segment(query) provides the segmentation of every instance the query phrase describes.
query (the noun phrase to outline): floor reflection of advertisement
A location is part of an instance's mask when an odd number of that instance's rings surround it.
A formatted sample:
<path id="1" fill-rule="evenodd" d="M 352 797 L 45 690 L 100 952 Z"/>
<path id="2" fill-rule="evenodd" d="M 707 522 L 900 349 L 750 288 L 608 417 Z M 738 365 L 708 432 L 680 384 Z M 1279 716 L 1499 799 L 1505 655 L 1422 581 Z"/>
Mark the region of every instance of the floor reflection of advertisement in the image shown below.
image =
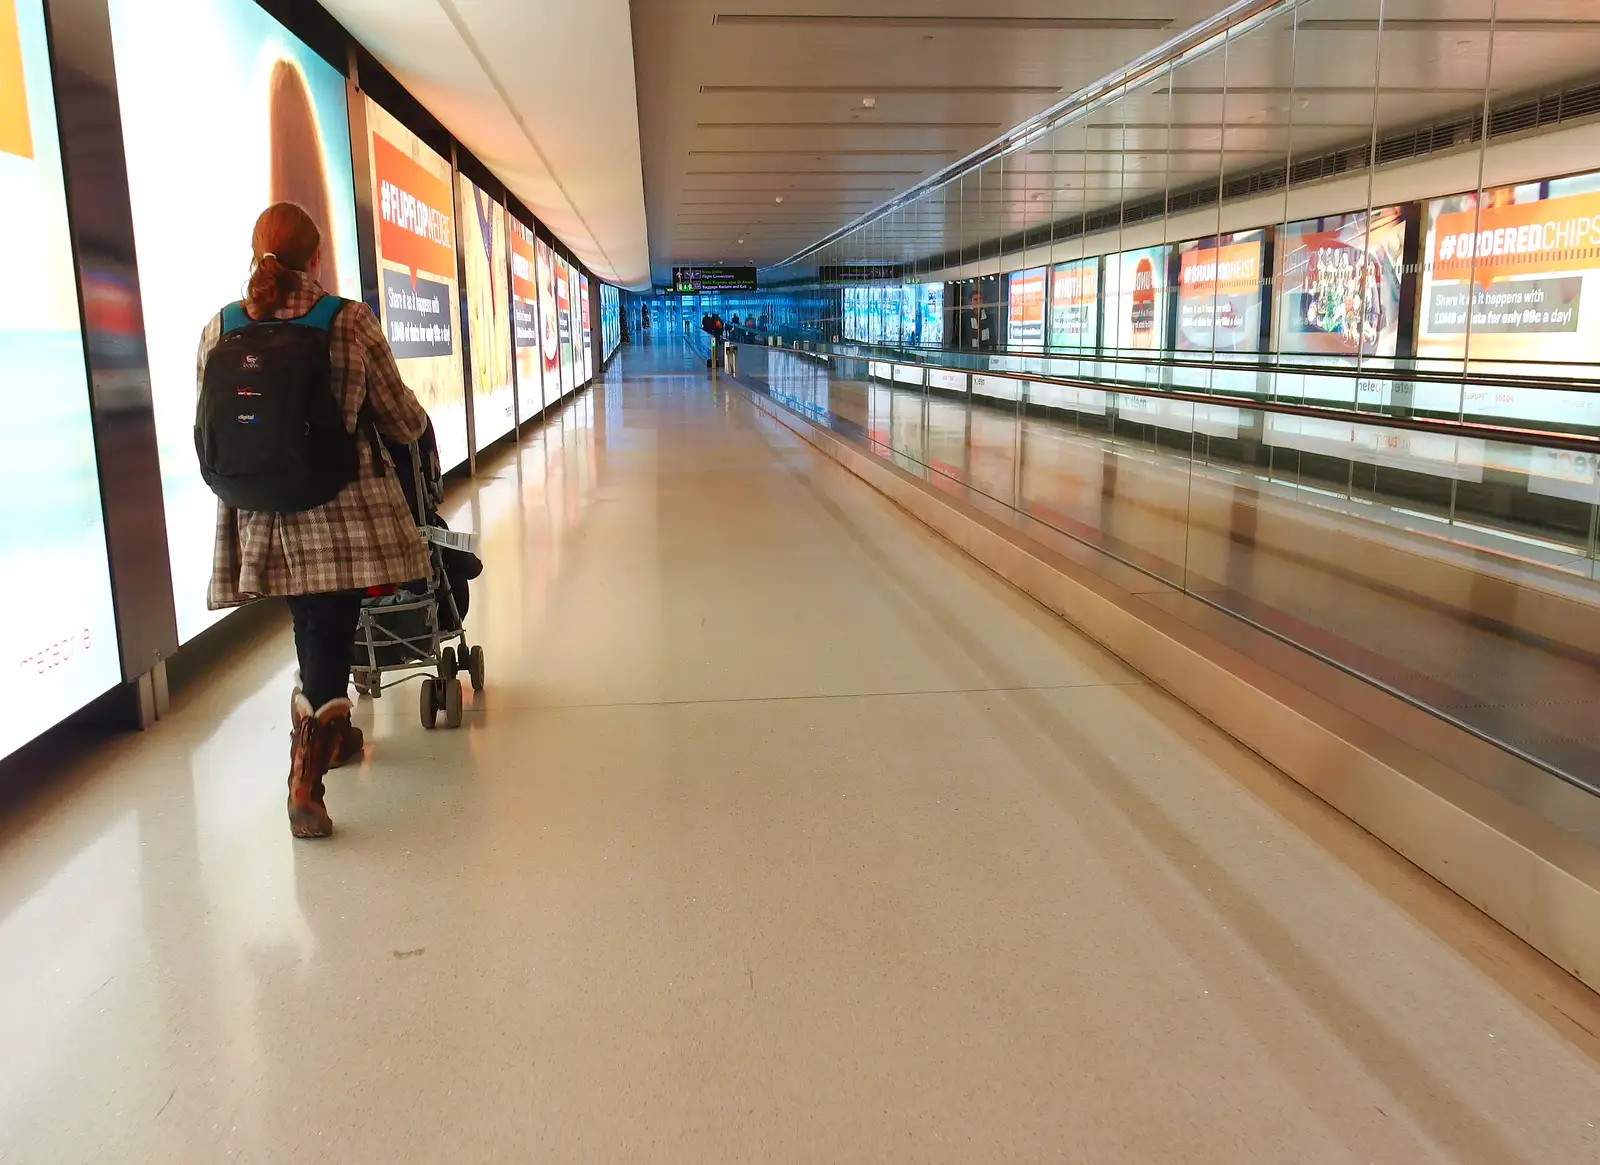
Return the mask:
<path id="1" fill-rule="evenodd" d="M 511 273 L 511 298 L 513 317 L 513 343 L 516 365 L 518 421 L 528 421 L 543 408 L 536 242 L 533 232 L 514 216 L 510 221 Z"/>
<path id="2" fill-rule="evenodd" d="M 1560 497 L 1593 505 L 1600 501 L 1600 495 L 1596 483 L 1596 455 L 1589 452 L 1532 447 L 1528 449 L 1529 461 L 1527 468 L 1529 491 L 1543 495 Z"/>
<path id="3" fill-rule="evenodd" d="M 477 448 L 481 450 L 516 426 L 511 345 L 508 244 L 505 209 L 462 174 L 458 178 L 460 232 L 465 280 L 463 297 L 468 325 L 470 376 Z"/>
<path id="4" fill-rule="evenodd" d="M 406 382 L 431 415 L 442 466 L 447 470 L 465 462 L 469 451 L 458 323 L 455 238 L 451 164 L 368 98 L 366 109 L 380 282 L 381 314 L 389 340 Z"/>
<path id="5" fill-rule="evenodd" d="M 971 390 L 973 395 L 997 400 L 1014 401 L 1019 399 L 1021 386 L 1024 382 L 1010 378 L 976 374 L 971 377 Z"/>
<path id="6" fill-rule="evenodd" d="M 200 476 L 193 443 L 197 346 L 203 326 L 226 304 L 239 299 L 249 274 L 250 241 L 257 216 L 274 201 L 294 201 L 306 209 L 322 233 L 320 280 L 327 290 L 355 299 L 362 295 L 345 78 L 251 0 L 113 0 L 107 5 L 142 308 L 178 634 L 186 642 L 224 616 L 206 608 L 217 502 Z M 3 204 L 12 231 L 31 231 L 8 198 Z M 194 51 L 173 51 L 176 30 Z M 463 400 L 456 371 L 456 401 Z M 459 421 L 464 449 L 464 407 Z"/>
<path id="7" fill-rule="evenodd" d="M 1265 232 L 1258 230 L 1180 245 L 1178 293 L 1178 348 L 1185 351 L 1220 352 L 1258 351 L 1262 342 L 1263 300 L 1262 284 Z"/>
<path id="8" fill-rule="evenodd" d="M 1113 396 L 1118 419 L 1179 432 L 1226 438 L 1237 438 L 1247 415 L 1240 410 L 1225 406 L 1215 406 L 1174 399 L 1169 397 L 1118 393 Z"/>
<path id="9" fill-rule="evenodd" d="M 1051 272 L 1048 344 L 1053 348 L 1094 348 L 1098 341 L 1098 317 L 1100 261 L 1097 257 L 1056 265 Z"/>
<path id="10" fill-rule="evenodd" d="M 79 312 L 41 0 L 5 0 L 0 3 L 0 201 L 12 222 L 0 241 L 0 399 L 5 455 L 0 457 L 0 496 L 10 501 L 0 535 L 0 564 L 28 598 L 6 637 L 5 659 L 0 661 L 0 698 L 7 713 L 0 721 L 0 758 L 119 683 L 121 675 Z M 191 419 L 194 389 L 192 353 L 188 382 Z"/>
<path id="11" fill-rule="evenodd" d="M 1053 382 L 1030 382 L 1027 389 L 1029 404 L 1100 416 L 1105 415 L 1108 404 L 1108 395 L 1104 390 L 1092 389 Z"/>
<path id="12" fill-rule="evenodd" d="M 1107 311 L 1105 346 L 1113 349 L 1162 350 L 1167 348 L 1169 301 L 1167 274 L 1170 248 L 1163 246 L 1121 253 L 1108 257 L 1105 275 L 1105 302 Z"/>
<path id="13" fill-rule="evenodd" d="M 1278 350 L 1286 354 L 1326 354 L 1353 358 L 1360 356 L 1395 357 L 1398 347 L 1406 222 L 1403 207 L 1375 209 L 1370 216 L 1363 212 L 1290 223 L 1280 231 L 1277 262 L 1278 308 Z"/>
<path id="14" fill-rule="evenodd" d="M 1042 350 L 1045 340 L 1045 302 L 1046 268 L 1040 267 L 1010 274 L 1008 281 L 1008 296 L 1007 345 L 1012 348 L 1033 351 Z"/>
<path id="15" fill-rule="evenodd" d="M 1375 465 L 1411 470 L 1432 476 L 1463 481 L 1482 481 L 1487 443 L 1480 439 L 1389 428 L 1331 419 L 1270 414 L 1265 417 L 1263 440 L 1267 445 Z"/>
<path id="16" fill-rule="evenodd" d="M 1600 209 L 1600 174 L 1487 190 L 1481 204 L 1475 193 L 1439 199 L 1427 204 L 1428 226 L 1417 347 L 1419 357 L 1505 362 L 1600 363 Z"/>

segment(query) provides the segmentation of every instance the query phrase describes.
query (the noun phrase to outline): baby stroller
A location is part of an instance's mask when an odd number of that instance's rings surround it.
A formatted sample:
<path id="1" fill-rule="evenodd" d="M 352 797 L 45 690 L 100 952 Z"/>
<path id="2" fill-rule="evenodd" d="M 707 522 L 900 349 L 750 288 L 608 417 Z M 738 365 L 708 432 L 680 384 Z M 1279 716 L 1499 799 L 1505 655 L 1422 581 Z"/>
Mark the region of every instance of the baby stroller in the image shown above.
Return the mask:
<path id="1" fill-rule="evenodd" d="M 409 506 L 429 549 L 430 577 L 370 594 L 363 602 L 353 650 L 352 673 L 358 694 L 377 700 L 384 690 L 421 676 L 420 716 L 424 729 L 435 729 L 441 711 L 447 727 L 459 728 L 464 714 L 460 671 L 467 671 L 475 692 L 484 688 L 484 654 L 481 646 L 468 646 L 464 623 L 469 604 L 468 583 L 483 572 L 473 535 L 449 531 L 437 511 L 443 500 L 443 484 L 432 426 L 412 445 L 388 446 Z M 398 677 L 385 682 L 385 675 Z"/>

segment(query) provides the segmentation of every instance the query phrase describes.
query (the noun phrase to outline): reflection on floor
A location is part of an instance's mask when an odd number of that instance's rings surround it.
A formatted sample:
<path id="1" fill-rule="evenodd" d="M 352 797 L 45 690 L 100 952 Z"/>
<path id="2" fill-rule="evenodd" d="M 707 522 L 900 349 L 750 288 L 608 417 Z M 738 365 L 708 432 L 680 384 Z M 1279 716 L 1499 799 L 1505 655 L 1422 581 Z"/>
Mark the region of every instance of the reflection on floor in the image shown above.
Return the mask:
<path id="1" fill-rule="evenodd" d="M 335 840 L 292 843 L 281 808 L 291 647 L 281 626 L 177 699 L 176 714 L 150 735 L 105 746 L 0 827 L 0 1161 L 727 1162 L 1459 1162 L 1471 1165 L 1575 1165 L 1600 1158 L 1600 1002 L 1402 861 L 705 377 L 680 345 L 627 351 L 601 387 L 486 468 L 450 519 L 482 532 L 488 569 L 474 593 L 476 636 L 487 645 L 490 682 L 459 733 L 423 733 L 407 688 L 361 710 L 371 755 L 330 782 Z"/>

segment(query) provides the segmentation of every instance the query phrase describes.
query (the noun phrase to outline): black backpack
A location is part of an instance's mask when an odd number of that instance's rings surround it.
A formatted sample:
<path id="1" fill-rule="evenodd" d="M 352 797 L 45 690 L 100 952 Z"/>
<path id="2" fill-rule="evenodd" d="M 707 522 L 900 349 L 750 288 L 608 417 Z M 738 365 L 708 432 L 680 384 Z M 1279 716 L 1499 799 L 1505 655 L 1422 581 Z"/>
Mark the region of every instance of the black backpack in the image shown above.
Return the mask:
<path id="1" fill-rule="evenodd" d="M 203 479 L 224 503 L 240 510 L 277 513 L 300 513 L 330 501 L 360 474 L 359 439 L 345 428 L 342 406 L 334 395 L 329 347 L 331 323 L 346 301 L 331 295 L 322 297 L 306 315 L 292 319 L 251 320 L 241 303 L 230 304 L 222 311 L 222 336 L 206 360 L 195 424 L 195 442 Z"/>

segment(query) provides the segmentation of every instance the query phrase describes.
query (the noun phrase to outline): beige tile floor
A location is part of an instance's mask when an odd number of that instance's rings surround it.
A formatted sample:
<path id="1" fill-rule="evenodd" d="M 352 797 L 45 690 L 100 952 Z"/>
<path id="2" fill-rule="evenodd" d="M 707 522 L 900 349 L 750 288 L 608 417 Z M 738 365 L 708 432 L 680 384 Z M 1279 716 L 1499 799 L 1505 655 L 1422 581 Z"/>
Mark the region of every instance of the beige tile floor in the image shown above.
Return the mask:
<path id="1" fill-rule="evenodd" d="M 483 532 L 487 566 L 471 620 L 488 651 L 491 682 L 460 733 L 423 733 L 406 688 L 361 711 L 374 743 L 366 763 L 331 782 L 335 840 L 294 844 L 281 816 L 290 642 L 277 622 L 177 694 L 175 714 L 150 734 L 98 746 L 0 824 L 0 1162 L 991 1162 L 1588 1165 L 1600 1159 L 1600 1001 L 1313 799 L 696 372 L 679 352 L 644 350 L 461 494 L 452 517 Z"/>

